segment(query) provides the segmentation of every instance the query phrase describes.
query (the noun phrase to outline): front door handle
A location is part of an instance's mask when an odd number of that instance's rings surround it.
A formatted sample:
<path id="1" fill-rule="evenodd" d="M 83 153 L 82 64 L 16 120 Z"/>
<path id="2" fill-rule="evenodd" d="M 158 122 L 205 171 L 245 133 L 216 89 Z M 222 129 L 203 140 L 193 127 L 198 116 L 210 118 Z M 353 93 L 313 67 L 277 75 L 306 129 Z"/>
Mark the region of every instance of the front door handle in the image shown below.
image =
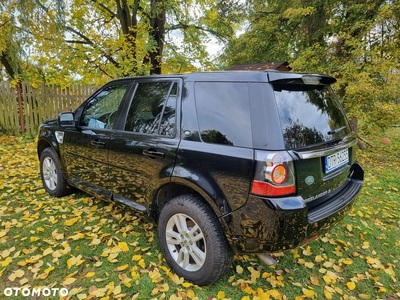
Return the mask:
<path id="1" fill-rule="evenodd" d="M 165 156 L 166 155 L 162 152 L 159 152 L 155 150 L 151 149 L 147 150 L 143 150 L 142 154 L 151 158 L 160 157 L 164 158 Z"/>

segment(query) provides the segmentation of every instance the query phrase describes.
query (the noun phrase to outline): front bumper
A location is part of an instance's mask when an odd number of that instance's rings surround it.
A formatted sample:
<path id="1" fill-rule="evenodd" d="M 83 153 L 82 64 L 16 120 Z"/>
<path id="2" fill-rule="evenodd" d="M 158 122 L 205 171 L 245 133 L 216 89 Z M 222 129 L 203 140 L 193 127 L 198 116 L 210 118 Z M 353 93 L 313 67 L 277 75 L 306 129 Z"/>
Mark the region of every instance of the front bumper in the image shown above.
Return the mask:
<path id="1" fill-rule="evenodd" d="M 307 205 L 302 197 L 298 196 L 294 196 L 281 198 L 266 198 L 250 195 L 246 204 L 240 209 L 232 213 L 232 221 L 230 224 L 231 234 L 228 238 L 234 251 L 238 253 L 270 253 L 295 248 L 304 243 L 315 238 L 330 228 L 345 217 L 354 205 L 354 201 L 361 190 L 363 184 L 364 172 L 361 166 L 357 162 L 351 167 L 349 176 L 344 184 L 335 190 L 322 197 L 315 203 Z"/>

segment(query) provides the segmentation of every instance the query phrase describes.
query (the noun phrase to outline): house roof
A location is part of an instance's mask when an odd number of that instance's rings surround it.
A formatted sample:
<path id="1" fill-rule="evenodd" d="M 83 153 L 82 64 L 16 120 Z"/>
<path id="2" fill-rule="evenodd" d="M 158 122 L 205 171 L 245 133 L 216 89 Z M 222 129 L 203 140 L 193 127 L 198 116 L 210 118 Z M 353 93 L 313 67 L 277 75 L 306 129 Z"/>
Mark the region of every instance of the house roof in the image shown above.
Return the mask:
<path id="1" fill-rule="evenodd" d="M 228 70 L 257 70 L 276 69 L 281 69 L 279 70 L 285 69 L 288 71 L 292 70 L 291 69 L 288 62 L 286 61 L 282 61 L 280 62 L 273 62 L 255 63 L 241 64 L 235 65 L 227 69 Z"/>

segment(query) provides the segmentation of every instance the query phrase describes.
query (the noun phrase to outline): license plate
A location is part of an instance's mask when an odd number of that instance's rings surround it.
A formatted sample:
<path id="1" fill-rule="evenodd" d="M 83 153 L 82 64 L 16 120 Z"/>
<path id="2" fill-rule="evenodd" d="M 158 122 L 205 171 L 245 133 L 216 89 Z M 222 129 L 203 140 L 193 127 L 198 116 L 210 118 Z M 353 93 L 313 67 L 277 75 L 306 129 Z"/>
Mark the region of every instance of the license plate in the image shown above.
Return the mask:
<path id="1" fill-rule="evenodd" d="M 348 149 L 344 149 L 333 154 L 325 157 L 325 172 L 327 173 L 332 171 L 348 163 L 349 162 L 349 158 Z"/>

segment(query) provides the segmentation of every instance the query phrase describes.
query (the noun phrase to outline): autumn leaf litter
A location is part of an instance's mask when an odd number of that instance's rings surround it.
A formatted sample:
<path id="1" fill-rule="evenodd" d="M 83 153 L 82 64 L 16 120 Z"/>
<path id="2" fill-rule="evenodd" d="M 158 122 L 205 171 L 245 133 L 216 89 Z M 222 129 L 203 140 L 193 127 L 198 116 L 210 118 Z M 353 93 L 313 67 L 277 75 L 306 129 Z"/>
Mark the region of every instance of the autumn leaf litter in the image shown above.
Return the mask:
<path id="1" fill-rule="evenodd" d="M 399 210 L 399 185 L 386 178 L 383 185 L 375 182 L 381 180 L 368 171 L 369 178 L 366 182 L 369 186 L 362 195 L 363 199 L 344 222 L 315 242 L 292 251 L 274 254 L 275 258 L 280 261 L 278 265 L 269 267 L 264 265 L 253 256 L 236 256 L 230 271 L 219 281 L 209 287 L 197 287 L 174 274 L 165 262 L 158 248 L 156 227 L 150 219 L 123 207 L 119 207 L 81 192 L 60 199 L 49 196 L 42 187 L 35 144 L 31 139 L 0 136 L 0 298 L 7 287 L 33 288 L 44 287 L 66 287 L 70 293 L 62 299 L 270 299 L 398 299 L 400 295 L 398 279 L 399 270 L 398 251 L 400 247 L 398 214 Z M 382 186 L 390 192 L 385 194 L 387 203 L 378 200 L 380 215 L 375 214 L 370 201 L 379 197 Z"/>

